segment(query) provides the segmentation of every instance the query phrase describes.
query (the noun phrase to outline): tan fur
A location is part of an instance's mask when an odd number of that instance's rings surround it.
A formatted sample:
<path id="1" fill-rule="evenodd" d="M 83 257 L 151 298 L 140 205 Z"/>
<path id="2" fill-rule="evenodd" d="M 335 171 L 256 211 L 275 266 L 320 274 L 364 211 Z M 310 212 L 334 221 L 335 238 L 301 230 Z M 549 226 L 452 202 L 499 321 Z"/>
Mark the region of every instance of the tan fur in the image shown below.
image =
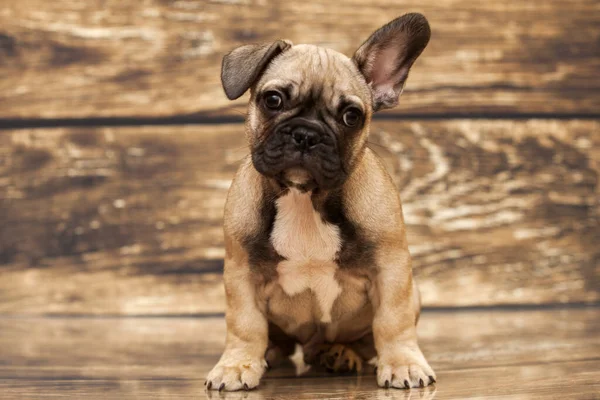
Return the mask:
<path id="1" fill-rule="evenodd" d="M 263 122 L 259 113 L 254 104 L 256 100 L 255 94 L 282 84 L 290 84 L 292 89 L 292 97 L 309 92 L 312 86 L 316 85 L 322 88 L 321 97 L 328 108 L 336 110 L 342 95 L 350 95 L 357 103 L 365 114 L 365 130 L 353 144 L 352 152 L 347 157 L 347 163 L 352 164 L 360 157 L 364 148 L 368 134 L 368 128 L 371 118 L 372 111 L 370 107 L 371 100 L 371 94 L 364 79 L 350 58 L 333 50 L 306 44 L 296 45 L 278 57 L 271 63 L 253 89 L 246 126 L 246 132 L 252 148 L 261 139 L 253 134 Z M 280 118 L 285 118 L 287 114 L 283 112 Z M 335 124 L 337 122 L 330 119 L 329 123 Z"/>
<path id="2" fill-rule="evenodd" d="M 373 329 L 374 342 L 362 343 L 362 354 L 373 354 L 373 346 L 379 356 L 378 382 L 383 386 L 387 380 L 403 388 L 405 379 L 415 386 L 435 375 L 420 352 L 416 340 L 415 324 L 419 311 L 418 292 L 413 282 L 400 201 L 392 181 L 378 157 L 368 148 L 364 156 L 344 186 L 352 218 L 357 219 L 373 238 L 384 244 L 378 255 L 382 268 L 377 276 L 372 275 L 371 266 L 365 266 L 365 270 L 348 272 L 340 270 L 330 259 L 340 245 L 335 227 L 324 224 L 314 210 L 306 194 L 291 192 L 277 201 L 278 207 L 283 213 L 275 223 L 271 240 L 279 253 L 290 258 L 277 266 L 278 278 L 277 282 L 266 282 L 255 287 L 257 300 L 270 306 L 264 312 L 269 320 L 275 323 L 287 334 L 307 344 L 314 337 L 321 323 L 330 321 L 322 333 L 324 341 L 345 343 L 357 340 Z M 247 205 L 260 199 L 263 193 L 253 189 L 262 179 L 253 169 L 250 162 L 246 162 L 240 169 L 232 186 L 226 208 L 226 232 L 230 243 L 231 235 L 253 229 L 252 225 L 258 220 L 257 208 Z M 256 283 L 256 278 L 240 274 L 228 266 L 225 270 L 229 315 L 244 314 L 249 298 L 240 298 L 240 305 L 233 301 L 249 280 Z M 236 322 L 227 325 L 234 337 L 247 333 L 249 327 Z M 239 246 L 229 245 L 227 255 L 244 261 L 244 252 Z M 311 352 L 310 344 L 304 351 Z"/>
<path id="3" fill-rule="evenodd" d="M 311 192 L 302 193 L 294 189 L 285 190 L 257 172 L 249 157 L 241 166 L 232 184 L 225 209 L 225 232 L 226 254 L 224 277 L 227 299 L 227 345 L 223 356 L 208 378 L 213 388 L 224 383 L 224 390 L 236 390 L 244 386 L 255 387 L 262 374 L 261 367 L 269 339 L 268 323 L 275 325 L 279 333 L 301 343 L 307 360 L 315 361 L 324 342 L 348 344 L 349 360 L 360 366 L 359 355 L 365 361 L 377 354 L 377 383 L 381 386 L 404 388 L 407 383 L 412 387 L 428 384 L 435 375 L 418 347 L 415 327 L 420 308 L 418 292 L 412 276 L 412 270 L 400 200 L 396 187 L 377 156 L 366 145 L 372 111 L 372 94 L 368 84 L 350 58 L 334 51 L 308 45 L 297 45 L 288 49 L 272 61 L 252 88 L 246 131 L 251 150 L 260 144 L 266 126 L 286 117 L 286 110 L 268 120 L 256 105 L 256 93 L 272 87 L 289 86 L 292 100 L 319 87 L 323 106 L 336 110 L 342 97 L 352 99 L 364 112 L 364 128 L 353 137 L 343 157 L 344 165 L 349 174 L 341 189 L 346 217 L 359 227 L 366 240 L 375 244 L 374 265 L 338 265 L 338 256 L 343 244 L 339 226 L 326 222 L 317 209 Z M 276 212 L 268 240 L 280 259 L 272 266 L 266 261 L 256 261 L 252 266 L 243 241 L 259 236 L 264 220 L 260 206 L 273 201 Z M 292 170 L 289 175 L 291 181 L 304 179 L 302 174 Z M 272 344 L 269 348 L 270 355 L 278 352 Z M 337 120 L 328 120 L 329 124 L 339 124 Z"/>
<path id="4" fill-rule="evenodd" d="M 253 387 L 257 386 L 264 372 L 266 365 L 264 358 L 268 342 L 268 328 L 267 319 L 257 306 L 255 299 L 255 290 L 250 279 L 247 263 L 238 264 L 231 257 L 225 260 L 225 283 L 227 298 L 227 310 L 226 319 L 228 327 L 226 341 L 226 348 L 218 363 L 209 374 L 206 379 L 217 388 L 224 385 L 233 390 L 238 390 L 244 388 L 244 384 Z"/>
<path id="5" fill-rule="evenodd" d="M 251 160 L 248 156 L 243 162 L 233 180 L 227 199 L 224 212 L 225 216 L 224 221 L 224 226 L 226 250 L 226 258 L 232 258 L 238 262 L 245 259 L 246 255 L 243 251 L 240 246 L 234 246 L 233 243 L 239 241 L 242 236 L 247 232 L 251 232 L 255 230 L 260 219 L 259 211 L 257 207 L 261 200 L 264 194 L 261 188 L 261 183 L 263 179 L 260 175 L 252 166 Z"/>

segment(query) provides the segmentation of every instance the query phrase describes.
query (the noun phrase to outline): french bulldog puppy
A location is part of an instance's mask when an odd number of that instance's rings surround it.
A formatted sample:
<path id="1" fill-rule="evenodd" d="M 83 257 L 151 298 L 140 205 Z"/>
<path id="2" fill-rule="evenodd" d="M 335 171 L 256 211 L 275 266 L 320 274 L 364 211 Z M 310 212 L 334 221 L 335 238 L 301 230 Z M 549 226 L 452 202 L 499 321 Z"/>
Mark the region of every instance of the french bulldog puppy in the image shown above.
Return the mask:
<path id="1" fill-rule="evenodd" d="M 413 13 L 399 17 L 374 32 L 350 58 L 331 49 L 279 40 L 272 43 L 238 47 L 223 58 L 221 79 L 228 99 L 236 99 L 249 90 L 250 94 L 245 130 L 251 153 L 238 170 L 228 194 L 224 219 L 226 253 L 224 270 L 227 334 L 225 352 L 206 380 L 207 389 L 232 391 L 256 388 L 268 364 L 291 355 L 297 342 L 302 345 L 306 361 L 336 371 L 360 370 L 368 359 L 375 365 L 377 385 L 387 388 L 423 387 L 436 382 L 436 376 L 419 348 L 415 332 L 420 310 L 419 293 L 412 276 L 412 270 L 399 194 L 381 161 L 367 146 L 372 113 L 397 105 L 411 67 L 430 40 L 430 28 L 424 16 Z"/>

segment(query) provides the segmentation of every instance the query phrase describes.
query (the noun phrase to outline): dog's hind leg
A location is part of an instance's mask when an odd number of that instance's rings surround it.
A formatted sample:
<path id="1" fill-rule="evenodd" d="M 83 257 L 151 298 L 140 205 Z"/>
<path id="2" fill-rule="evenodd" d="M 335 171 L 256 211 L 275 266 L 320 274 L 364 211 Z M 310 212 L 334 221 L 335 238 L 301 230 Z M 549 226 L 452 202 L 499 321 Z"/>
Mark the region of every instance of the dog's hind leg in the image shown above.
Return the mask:
<path id="1" fill-rule="evenodd" d="M 322 347 L 323 351 L 320 353 L 320 357 L 318 359 L 319 364 L 331 372 L 337 372 L 341 373 L 350 372 L 361 372 L 363 367 L 363 358 L 358 354 L 354 350 L 351 346 L 343 344 L 336 343 L 334 344 L 323 344 Z"/>
<path id="2" fill-rule="evenodd" d="M 265 353 L 265 359 L 270 367 L 276 367 L 284 362 L 294 353 L 296 342 L 293 338 L 287 335 L 279 328 L 270 322 L 269 327 L 269 342 L 268 347 Z"/>
<path id="3" fill-rule="evenodd" d="M 358 340 L 350 343 L 324 343 L 318 346 L 313 363 L 321 366 L 331 372 L 345 373 L 350 372 L 361 373 L 367 362 L 376 356 L 373 340 L 373 335 L 370 333 Z"/>

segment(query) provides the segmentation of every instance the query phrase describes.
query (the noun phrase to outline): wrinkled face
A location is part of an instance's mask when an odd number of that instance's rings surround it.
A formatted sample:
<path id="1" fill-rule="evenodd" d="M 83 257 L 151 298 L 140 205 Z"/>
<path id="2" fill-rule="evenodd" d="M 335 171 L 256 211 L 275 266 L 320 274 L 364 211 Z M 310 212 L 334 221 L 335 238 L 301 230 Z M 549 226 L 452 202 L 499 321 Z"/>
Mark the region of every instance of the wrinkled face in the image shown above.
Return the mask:
<path id="1" fill-rule="evenodd" d="M 282 184 L 306 190 L 317 188 L 329 189 L 341 186 L 364 151 L 372 112 L 370 90 L 364 78 L 350 59 L 342 54 L 332 50 L 310 45 L 296 45 L 280 55 L 271 62 L 252 90 L 246 129 L 250 144 L 254 166 L 261 174 L 276 179 Z"/>

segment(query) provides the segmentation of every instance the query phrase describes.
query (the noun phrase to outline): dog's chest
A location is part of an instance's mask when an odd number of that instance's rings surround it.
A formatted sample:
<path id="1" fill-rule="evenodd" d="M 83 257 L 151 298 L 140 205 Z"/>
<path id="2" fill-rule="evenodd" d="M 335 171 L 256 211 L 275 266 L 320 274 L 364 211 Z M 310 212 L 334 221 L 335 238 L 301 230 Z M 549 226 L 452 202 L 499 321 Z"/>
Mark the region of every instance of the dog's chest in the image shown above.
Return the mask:
<path id="1" fill-rule="evenodd" d="M 277 212 L 270 239 L 276 251 L 287 260 L 304 261 L 312 260 L 327 261 L 333 261 L 341 247 L 340 231 L 338 227 L 323 220 L 320 214 L 313 209 L 310 193 L 302 193 L 292 188 L 286 195 L 279 198 L 276 202 Z"/>
<path id="2" fill-rule="evenodd" d="M 288 194 L 279 198 L 276 203 L 277 212 L 270 239 L 275 251 L 286 259 L 278 264 L 277 268 L 278 278 L 277 282 L 288 296 L 294 296 L 309 290 L 316 299 L 320 309 L 322 322 L 331 322 L 331 310 L 335 301 L 341 293 L 341 288 L 336 276 L 338 268 L 335 258 L 342 245 L 339 227 L 324 221 L 319 213 L 314 210 L 310 194 L 291 189 Z"/>

